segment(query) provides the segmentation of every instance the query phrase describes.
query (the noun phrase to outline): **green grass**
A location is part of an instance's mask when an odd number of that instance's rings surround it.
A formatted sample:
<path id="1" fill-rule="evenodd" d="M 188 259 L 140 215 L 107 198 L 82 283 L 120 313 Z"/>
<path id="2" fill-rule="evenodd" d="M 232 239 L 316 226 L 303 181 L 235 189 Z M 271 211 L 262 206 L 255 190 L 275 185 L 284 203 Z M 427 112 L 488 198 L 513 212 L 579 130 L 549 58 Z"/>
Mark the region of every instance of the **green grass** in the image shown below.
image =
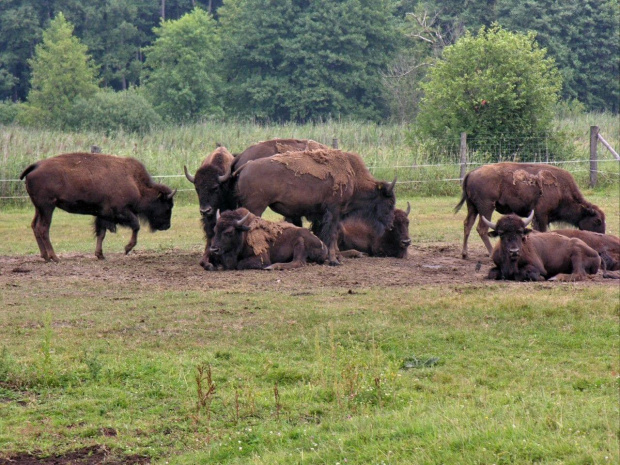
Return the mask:
<path id="1" fill-rule="evenodd" d="M 321 123 L 298 125 L 292 123 L 263 125 L 243 122 L 230 123 L 210 122 L 178 127 L 170 127 L 143 135 L 118 132 L 109 134 L 90 132 L 72 133 L 48 130 L 28 129 L 12 126 L 0 126 L 0 181 L 0 193 L 0 197 L 26 196 L 23 182 L 15 182 L 25 167 L 38 160 L 62 153 L 74 151 L 89 151 L 92 144 L 102 147 L 104 153 L 136 157 L 145 164 L 150 173 L 156 176 L 172 176 L 158 180 L 181 190 L 181 195 L 191 195 L 192 189 L 183 175 L 183 165 L 187 165 L 190 171 L 197 169 L 203 160 L 215 147 L 216 143 L 223 143 L 232 153 L 239 153 L 256 142 L 277 137 L 310 138 L 329 145 L 336 138 L 341 149 L 359 153 L 377 178 L 387 180 L 398 176 L 400 190 L 411 195 L 457 195 L 459 191 L 458 141 L 444 141 L 439 144 L 415 140 L 412 136 L 414 128 L 406 125 L 392 124 L 381 125 L 359 122 L 328 121 Z M 620 133 L 617 115 L 592 113 L 574 117 L 558 119 L 554 124 L 572 149 L 566 154 L 556 154 L 558 159 L 589 160 L 589 129 L 591 125 L 598 125 L 603 136 L 617 151 L 620 146 Z M 599 182 L 601 187 L 618 186 L 619 179 L 618 162 L 600 145 L 600 165 Z M 587 186 L 589 163 L 561 165 L 575 175 L 581 188 Z M 473 162 L 489 162 L 486 158 L 469 160 Z M 12 201 L 0 198 L 1 206 Z"/>
<path id="2" fill-rule="evenodd" d="M 348 288 L 318 287 L 310 292 L 279 292 L 252 286 L 252 274 L 232 273 L 230 288 L 210 288 L 208 273 L 204 273 L 204 285 L 173 288 L 135 280 L 114 285 L 75 275 L 32 281 L 0 276 L 0 398 L 0 458 L 25 450 L 54 455 L 96 444 L 105 445 L 115 457 L 140 454 L 159 464 L 427 464 L 448 463 L 471 464 L 596 464 L 619 462 L 619 288 L 613 285 L 525 284 L 482 282 L 470 284 L 370 287 L 349 294 Z M 452 214 L 457 197 L 399 197 L 399 206 L 412 202 L 411 234 L 414 243 L 461 243 L 463 212 Z M 172 229 L 154 234 L 140 233 L 137 250 L 202 250 L 203 244 L 194 202 L 175 206 Z M 0 212 L 0 256 L 20 256 L 38 253 L 30 228 L 31 208 L 13 208 Z M 79 252 L 92 255 L 95 246 L 88 217 L 58 213 L 52 227 L 52 239 L 58 253 Z M 620 224 L 618 192 L 612 189 L 585 193 L 607 212 L 610 231 L 617 235 Z M 215 392 L 199 403 L 196 376 L 199 368 L 210 366 Z M 120 253 L 128 238 L 128 230 L 107 236 L 103 252 Z M 426 367 L 403 369 L 404 363 L 413 358 L 420 360 L 440 359 Z M 200 384 L 207 391 L 206 370 Z M 157 264 L 165 273 L 166 263 Z"/>

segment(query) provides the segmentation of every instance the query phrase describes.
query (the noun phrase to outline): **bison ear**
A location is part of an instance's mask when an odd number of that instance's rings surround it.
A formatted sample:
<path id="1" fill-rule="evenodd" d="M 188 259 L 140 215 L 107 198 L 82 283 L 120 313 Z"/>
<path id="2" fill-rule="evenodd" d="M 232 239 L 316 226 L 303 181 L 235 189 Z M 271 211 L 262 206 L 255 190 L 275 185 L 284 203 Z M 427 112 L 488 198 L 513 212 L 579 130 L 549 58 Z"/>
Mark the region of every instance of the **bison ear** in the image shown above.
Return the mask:
<path id="1" fill-rule="evenodd" d="M 250 230 L 250 227 L 245 225 L 238 225 L 237 224 L 236 229 L 243 231 L 247 231 L 246 232 Z"/>
<path id="2" fill-rule="evenodd" d="M 524 231 L 524 236 L 526 236 L 533 232 L 533 230 L 529 228 L 526 228 Z"/>
<path id="3" fill-rule="evenodd" d="M 488 236 L 493 237 L 494 237 L 494 238 L 499 236 L 500 234 L 495 230 L 491 230 L 488 232 Z"/>

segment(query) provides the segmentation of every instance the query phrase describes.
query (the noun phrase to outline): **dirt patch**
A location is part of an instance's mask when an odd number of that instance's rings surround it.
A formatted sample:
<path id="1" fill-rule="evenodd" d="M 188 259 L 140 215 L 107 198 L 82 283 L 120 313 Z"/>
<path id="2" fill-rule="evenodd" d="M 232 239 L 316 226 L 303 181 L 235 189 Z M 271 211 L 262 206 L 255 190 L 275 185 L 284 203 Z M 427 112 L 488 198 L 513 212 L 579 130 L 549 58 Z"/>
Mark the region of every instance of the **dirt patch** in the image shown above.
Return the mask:
<path id="1" fill-rule="evenodd" d="M 21 287 L 33 289 L 41 280 L 48 284 L 73 282 L 85 285 L 95 282 L 104 283 L 114 290 L 114 284 L 134 283 L 138 286 L 150 286 L 160 289 L 184 290 L 225 289 L 232 291 L 238 289 L 245 292 L 249 290 L 305 293 L 328 288 L 346 289 L 405 287 L 429 285 L 490 284 L 485 278 L 492 264 L 482 245 L 470 251 L 470 258 L 466 260 L 460 258 L 460 245 L 445 243 L 419 244 L 411 246 L 406 259 L 386 258 L 375 258 L 345 259 L 342 266 L 312 265 L 288 271 L 262 271 L 258 270 L 205 272 L 198 264 L 201 257 L 201 250 L 138 251 L 127 256 L 120 254 L 108 254 L 106 260 L 100 261 L 91 254 L 62 254 L 60 263 L 46 263 L 37 256 L 0 256 L 0 287 Z M 617 280 L 604 279 L 600 273 L 582 284 L 617 286 Z M 548 285 L 562 285 L 551 281 Z"/>
<path id="2" fill-rule="evenodd" d="M 127 465 L 132 464 L 136 465 L 149 464 L 151 459 L 139 456 L 127 456 L 121 457 L 113 455 L 105 446 L 93 446 L 61 455 L 55 455 L 46 457 L 42 457 L 31 454 L 21 454 L 5 459 L 0 458 L 0 465 L 96 465 L 100 464 L 111 465 Z"/>

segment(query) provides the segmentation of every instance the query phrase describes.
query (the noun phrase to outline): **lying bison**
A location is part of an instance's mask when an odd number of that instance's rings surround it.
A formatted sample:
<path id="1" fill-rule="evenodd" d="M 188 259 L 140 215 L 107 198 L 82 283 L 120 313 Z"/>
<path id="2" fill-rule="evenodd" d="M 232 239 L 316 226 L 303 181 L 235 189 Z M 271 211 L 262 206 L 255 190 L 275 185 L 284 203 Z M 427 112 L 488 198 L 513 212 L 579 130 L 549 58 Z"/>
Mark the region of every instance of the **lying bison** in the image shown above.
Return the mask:
<path id="1" fill-rule="evenodd" d="M 192 177 L 185 165 L 184 167 L 185 176 L 194 186 L 198 196 L 201 217 L 206 239 L 206 245 L 200 264 L 204 268 L 209 268 L 209 249 L 214 233 L 214 229 L 216 221 L 215 214 L 217 210 L 227 210 L 236 208 L 236 201 L 233 189 L 228 187 L 227 183 L 223 183 L 218 179 L 229 172 L 234 159 L 233 155 L 224 147 L 219 147 L 207 157 Z"/>
<path id="2" fill-rule="evenodd" d="M 363 218 L 352 215 L 345 218 L 340 224 L 338 238 L 338 246 L 340 251 L 345 255 L 344 251 L 356 251 L 364 253 L 370 256 L 383 257 L 387 257 L 406 258 L 408 248 L 411 242 L 409 235 L 409 220 L 410 206 L 408 202 L 407 210 L 395 209 L 393 222 L 392 226 L 386 229 L 382 235 L 378 235 L 373 225 Z"/>
<path id="3" fill-rule="evenodd" d="M 612 235 L 574 229 L 559 229 L 552 232 L 568 237 L 579 239 L 598 252 L 601 259 L 601 266 L 607 271 L 615 271 L 620 270 L 620 238 Z"/>
<path id="4" fill-rule="evenodd" d="M 533 231 L 527 227 L 534 217 L 533 210 L 531 214 L 524 222 L 518 215 L 510 214 L 503 217 L 495 224 L 482 217 L 482 221 L 492 230 L 491 237 L 499 236 L 500 240 L 493 249 L 492 258 L 496 266 L 490 270 L 488 278 L 522 281 L 538 281 L 552 278 L 563 281 L 574 281 L 583 280 L 589 274 L 597 274 L 601 261 L 597 252 L 579 239 L 570 238 L 554 233 L 545 233 L 529 234 Z"/>
<path id="5" fill-rule="evenodd" d="M 392 183 L 384 183 L 373 178 L 359 155 L 335 150 L 316 150 L 300 152 L 290 152 L 252 161 L 241 168 L 236 183 L 236 194 L 240 204 L 259 217 L 268 207 L 287 218 L 306 217 L 313 223 L 313 230 L 329 249 L 329 265 L 340 265 L 337 257 L 337 245 L 338 225 L 344 216 L 354 214 L 369 221 L 379 234 L 392 225 L 394 214 L 395 198 L 393 190 L 396 180 Z"/>
<path id="6" fill-rule="evenodd" d="M 224 269 L 232 270 L 253 269 L 283 270 L 301 267 L 309 262 L 323 263 L 327 257 L 327 247 L 315 236 L 308 230 L 285 222 L 277 223 L 270 222 L 254 215 L 244 208 L 224 212 L 219 216 L 215 228 L 215 233 L 210 250 L 214 262 L 221 264 Z M 207 268 L 214 269 L 212 264 Z"/>
<path id="7" fill-rule="evenodd" d="M 85 214 L 95 216 L 95 231 L 97 238 L 95 254 L 99 259 L 103 259 L 102 244 L 107 231 L 116 232 L 116 225 L 126 226 L 132 228 L 132 235 L 124 253 L 128 253 L 135 247 L 141 219 L 147 221 L 152 231 L 169 229 L 175 191 L 164 185 L 155 183 L 141 163 L 133 158 L 122 158 L 110 155 L 82 153 L 72 153 L 61 155 L 34 163 L 26 168 L 20 176 L 20 179 L 26 178 L 26 189 L 35 207 L 35 216 L 31 225 L 43 259 L 58 261 L 49 238 L 49 232 L 53 211 L 57 207 L 70 213 Z"/>
<path id="8" fill-rule="evenodd" d="M 464 224 L 464 239 L 462 253 L 463 258 L 468 257 L 467 244 L 469 235 L 477 216 L 482 217 L 476 228 L 489 253 L 493 250 L 488 237 L 488 229 L 482 218 L 490 220 L 494 209 L 502 214 L 513 213 L 522 216 L 528 215 L 530 211 L 535 210 L 534 228 L 543 232 L 547 230 L 549 223 L 559 221 L 573 225 L 580 229 L 605 233 L 605 215 L 601 209 L 585 200 L 570 173 L 559 168 L 547 165 L 512 163 L 498 163 L 477 168 L 466 175 L 463 182 L 461 200 L 455 208 L 455 214 L 466 202 L 468 211 Z"/>

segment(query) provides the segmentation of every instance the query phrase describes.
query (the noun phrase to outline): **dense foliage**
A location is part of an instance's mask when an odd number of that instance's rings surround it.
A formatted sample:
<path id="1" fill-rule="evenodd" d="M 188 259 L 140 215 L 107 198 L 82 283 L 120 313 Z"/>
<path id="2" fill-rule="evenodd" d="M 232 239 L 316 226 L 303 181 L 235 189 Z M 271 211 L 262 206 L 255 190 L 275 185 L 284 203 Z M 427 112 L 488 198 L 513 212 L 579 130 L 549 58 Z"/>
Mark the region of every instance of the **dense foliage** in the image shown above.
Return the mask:
<path id="1" fill-rule="evenodd" d="M 62 13 L 98 69 L 99 86 L 116 91 L 151 86 L 145 94 L 163 117 L 173 121 L 187 121 L 209 116 L 245 117 L 261 120 L 313 120 L 336 116 L 358 119 L 411 121 L 416 117 L 427 70 L 446 48 L 466 34 L 497 23 L 509 32 L 535 33 L 536 41 L 555 61 L 564 82 L 560 95 L 564 101 L 581 102 L 586 110 L 619 111 L 620 85 L 618 78 L 618 0 L 471 0 L 465 3 L 457 0 L 320 0 L 316 1 L 268 0 L 112 0 L 89 2 L 82 0 L 3 0 L 0 4 L 0 101 L 25 102 L 37 84 L 32 67 L 35 51 L 51 21 Z M 208 21 L 192 10 L 201 9 Z M 189 24 L 187 14 L 199 23 Z"/>
<path id="2" fill-rule="evenodd" d="M 421 103 L 420 113 L 417 120 L 422 131 L 435 138 L 448 137 L 457 141 L 460 133 L 465 132 L 470 136 L 492 136 L 509 135 L 517 140 L 546 133 L 550 128 L 553 115 L 551 111 L 560 88 L 560 79 L 552 60 L 545 57 L 545 51 L 538 47 L 532 34 L 525 35 L 511 33 L 496 26 L 489 29 L 482 27 L 477 37 L 468 33 L 453 45 L 444 49 L 443 55 L 429 71 L 429 80 L 424 86 L 425 96 Z"/>

